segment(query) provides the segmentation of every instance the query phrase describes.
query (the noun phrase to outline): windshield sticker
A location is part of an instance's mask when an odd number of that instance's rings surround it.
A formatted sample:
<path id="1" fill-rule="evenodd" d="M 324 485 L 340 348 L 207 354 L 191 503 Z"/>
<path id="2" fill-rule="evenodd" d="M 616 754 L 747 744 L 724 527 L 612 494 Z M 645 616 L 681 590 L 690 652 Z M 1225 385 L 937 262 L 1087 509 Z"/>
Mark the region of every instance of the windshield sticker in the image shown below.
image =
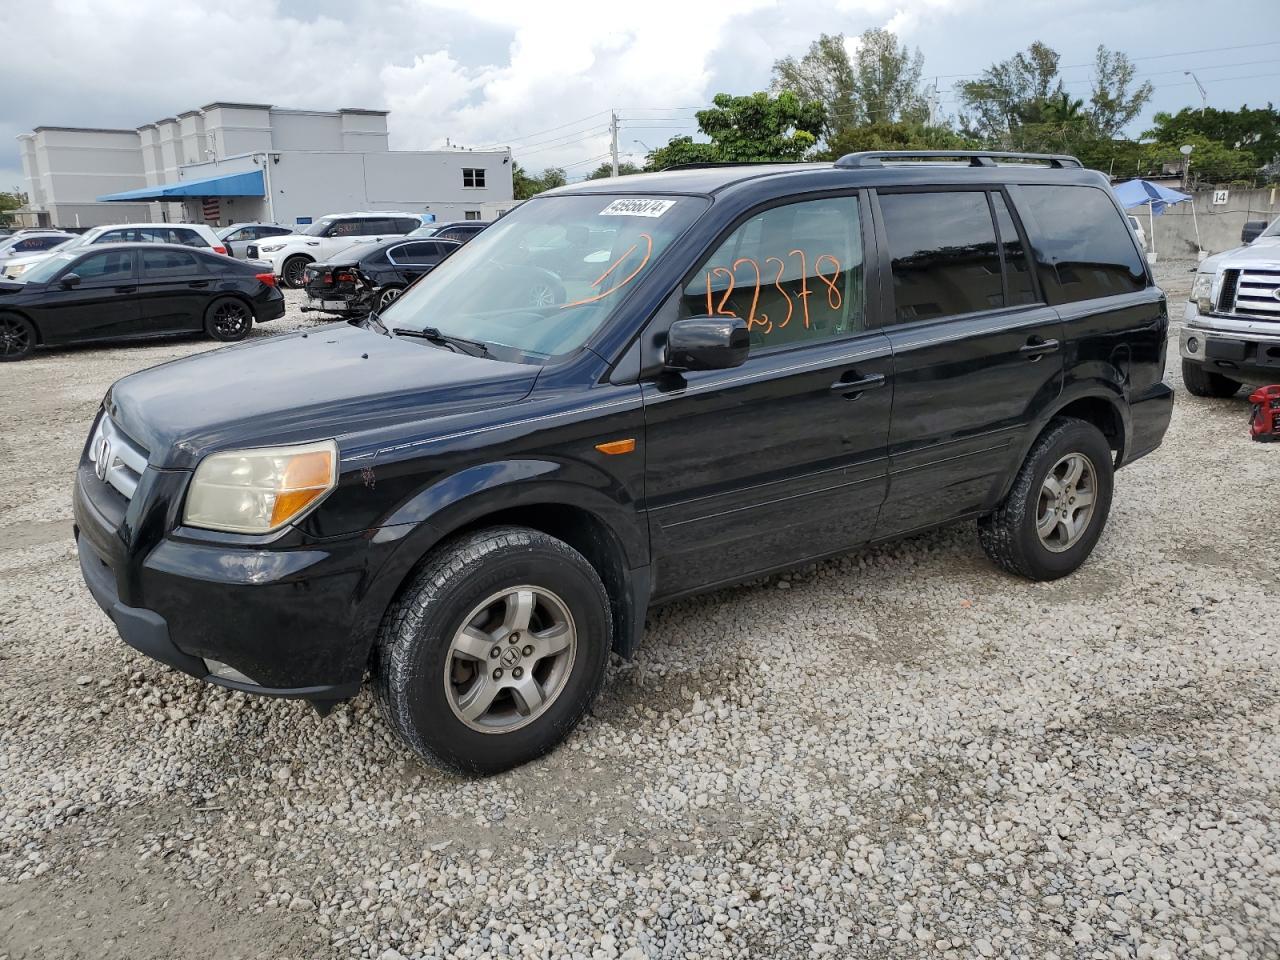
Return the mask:
<path id="1" fill-rule="evenodd" d="M 587 304 L 601 300 L 625 286 L 639 274 L 648 263 L 653 251 L 653 240 L 650 235 L 641 233 L 638 238 L 647 244 L 639 263 L 630 273 L 607 288 L 591 296 L 563 304 L 561 309 Z M 616 258 L 600 276 L 590 285 L 594 288 L 599 287 L 606 279 L 635 253 L 639 247 L 639 240 L 628 248 L 620 257 Z"/>
<path id="2" fill-rule="evenodd" d="M 614 200 L 600 212 L 599 216 L 634 216 L 654 218 L 660 217 L 676 204 L 676 200 L 669 200 L 634 198 Z"/>

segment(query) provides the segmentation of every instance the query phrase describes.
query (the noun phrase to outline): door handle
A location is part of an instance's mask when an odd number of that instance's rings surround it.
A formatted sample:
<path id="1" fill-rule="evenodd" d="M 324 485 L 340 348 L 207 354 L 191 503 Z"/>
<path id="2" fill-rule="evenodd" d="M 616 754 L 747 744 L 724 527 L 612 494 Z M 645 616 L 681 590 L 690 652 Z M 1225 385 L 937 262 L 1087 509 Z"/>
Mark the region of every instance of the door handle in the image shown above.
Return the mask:
<path id="1" fill-rule="evenodd" d="M 136 286 L 134 285 L 115 286 L 114 291 L 118 293 L 130 293 L 136 291 Z"/>
<path id="2" fill-rule="evenodd" d="M 1033 362 L 1046 354 L 1056 352 L 1061 345 L 1057 339 L 1047 339 L 1035 336 L 1028 340 L 1026 344 L 1019 348 L 1019 352 Z"/>
<path id="3" fill-rule="evenodd" d="M 188 284 L 189 287 L 194 288 L 205 288 L 209 286 L 209 281 L 205 280 L 200 281 L 193 281 Z"/>
<path id="4" fill-rule="evenodd" d="M 868 390 L 884 387 L 887 381 L 884 374 L 872 374 L 867 376 L 854 379 L 840 379 L 831 385 L 830 391 L 844 396 L 848 399 L 854 399 L 862 393 Z"/>

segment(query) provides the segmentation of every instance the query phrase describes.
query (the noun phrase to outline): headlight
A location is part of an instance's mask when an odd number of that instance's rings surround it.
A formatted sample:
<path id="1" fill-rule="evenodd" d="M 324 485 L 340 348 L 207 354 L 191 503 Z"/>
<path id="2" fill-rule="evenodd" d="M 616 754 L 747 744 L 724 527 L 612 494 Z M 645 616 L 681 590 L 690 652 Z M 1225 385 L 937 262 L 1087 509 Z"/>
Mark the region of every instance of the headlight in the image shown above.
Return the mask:
<path id="1" fill-rule="evenodd" d="M 286 245 L 282 243 L 275 243 L 277 244 L 263 245 L 259 245 L 259 252 L 270 253 L 281 250 Z"/>
<path id="2" fill-rule="evenodd" d="M 15 278 L 19 276 L 27 270 L 28 266 L 27 264 L 16 264 L 9 267 L 4 273 L 11 278 Z"/>
<path id="3" fill-rule="evenodd" d="M 1212 309 L 1211 296 L 1214 274 L 1210 272 L 1202 272 L 1196 274 L 1190 297 L 1191 301 L 1195 302 L 1199 311 L 1203 313 L 1209 313 Z"/>
<path id="4" fill-rule="evenodd" d="M 278 529 L 315 505 L 336 486 L 338 452 L 336 443 L 331 440 L 316 443 L 211 454 L 200 462 L 193 477 L 184 512 L 184 522 L 192 526 L 238 533 L 265 533 Z"/>

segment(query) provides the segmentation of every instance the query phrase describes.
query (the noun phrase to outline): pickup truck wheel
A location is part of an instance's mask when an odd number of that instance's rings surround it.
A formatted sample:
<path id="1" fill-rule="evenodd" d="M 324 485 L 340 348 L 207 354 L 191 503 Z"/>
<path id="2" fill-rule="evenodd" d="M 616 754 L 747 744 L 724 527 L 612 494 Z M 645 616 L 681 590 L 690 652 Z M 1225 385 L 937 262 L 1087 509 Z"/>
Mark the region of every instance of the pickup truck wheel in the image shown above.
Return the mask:
<path id="1" fill-rule="evenodd" d="M 1220 374 L 1206 370 L 1201 364 L 1184 359 L 1182 363 L 1183 380 L 1189 392 L 1194 396 L 1210 398 L 1228 398 L 1234 396 L 1240 388 L 1240 383 Z"/>
<path id="2" fill-rule="evenodd" d="M 284 286 L 295 289 L 303 287 L 305 283 L 305 273 L 307 265 L 312 262 L 307 256 L 296 255 L 286 259 L 281 268 L 281 278 Z"/>
<path id="3" fill-rule="evenodd" d="M 30 321 L 23 317 L 13 313 L 0 313 L 0 362 L 23 360 L 30 356 L 36 345 L 38 338 L 37 331 Z"/>
<path id="4" fill-rule="evenodd" d="M 455 771 L 479 776 L 496 773 L 537 758 L 555 747 L 579 721 L 601 688 L 612 639 L 608 597 L 597 572 L 580 554 L 565 543 L 538 531 L 519 527 L 495 527 L 466 535 L 434 552 L 383 618 L 374 652 L 374 688 L 383 715 L 402 740 L 425 760 Z"/>
<path id="5" fill-rule="evenodd" d="M 237 342 L 248 336 L 254 321 L 254 314 L 246 302 L 234 297 L 222 297 L 215 300 L 206 308 L 204 325 L 206 333 L 213 339 L 223 342 Z"/>
<path id="6" fill-rule="evenodd" d="M 1081 420 L 1066 417 L 1053 420 L 1032 446 L 1006 498 L 992 514 L 978 520 L 979 540 L 990 559 L 1006 571 L 1039 581 L 1056 579 L 1074 572 L 1088 557 L 1105 527 L 1113 491 L 1112 451 L 1099 428 Z"/>

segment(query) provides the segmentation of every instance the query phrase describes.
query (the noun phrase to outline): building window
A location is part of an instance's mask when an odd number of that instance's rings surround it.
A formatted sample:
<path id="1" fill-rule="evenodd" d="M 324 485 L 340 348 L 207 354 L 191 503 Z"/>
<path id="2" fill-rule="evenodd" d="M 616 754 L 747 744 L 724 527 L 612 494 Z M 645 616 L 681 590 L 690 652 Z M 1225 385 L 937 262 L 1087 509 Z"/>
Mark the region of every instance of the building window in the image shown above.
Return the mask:
<path id="1" fill-rule="evenodd" d="M 478 168 L 463 168 L 462 172 L 463 176 L 463 184 L 464 188 L 484 188 L 486 185 L 485 178 L 486 170 Z"/>
<path id="2" fill-rule="evenodd" d="M 464 212 L 464 219 L 470 221 L 478 221 L 481 217 L 480 211 L 474 210 L 468 210 Z"/>

